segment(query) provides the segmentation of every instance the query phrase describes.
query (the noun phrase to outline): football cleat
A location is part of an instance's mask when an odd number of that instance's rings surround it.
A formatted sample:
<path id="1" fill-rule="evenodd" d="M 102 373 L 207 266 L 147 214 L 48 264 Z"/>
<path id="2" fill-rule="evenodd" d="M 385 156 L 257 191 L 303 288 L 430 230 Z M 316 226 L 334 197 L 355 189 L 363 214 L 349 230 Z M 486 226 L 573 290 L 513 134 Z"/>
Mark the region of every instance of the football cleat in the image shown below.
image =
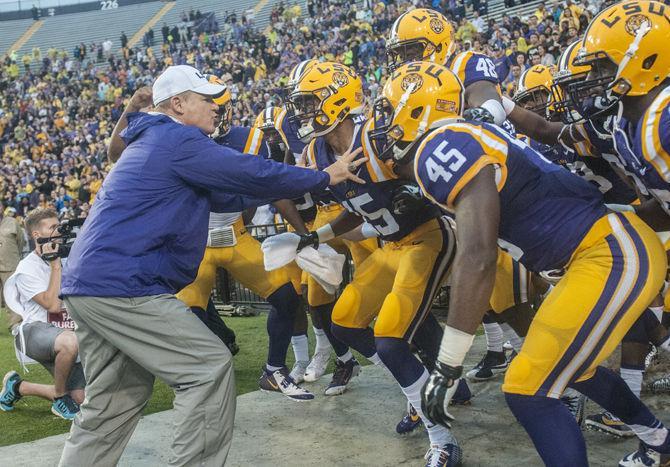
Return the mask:
<path id="1" fill-rule="evenodd" d="M 462 452 L 460 446 L 457 444 L 448 443 L 443 445 L 432 444 L 424 457 L 426 461 L 426 467 L 455 467 L 461 465 L 462 457 Z"/>
<path id="2" fill-rule="evenodd" d="M 471 380 L 476 382 L 485 381 L 505 372 L 509 365 L 509 363 L 506 358 L 504 352 L 487 351 L 487 352 L 480 362 L 471 370 L 466 373 L 466 377 Z"/>
<path id="3" fill-rule="evenodd" d="M 563 403 L 570 411 L 574 417 L 577 423 L 580 427 L 584 424 L 584 412 L 586 400 L 586 396 L 583 395 L 574 389 L 568 388 L 563 394 L 560 399 Z"/>
<path id="4" fill-rule="evenodd" d="M 666 375 L 666 376 L 659 378 L 652 382 L 649 386 L 650 390 L 655 393 L 661 393 L 663 392 L 670 393 L 670 375 Z"/>
<path id="5" fill-rule="evenodd" d="M 6 373 L 3 379 L 2 391 L 0 393 L 0 410 L 5 411 L 10 411 L 14 409 L 14 404 L 21 399 L 21 395 L 19 394 L 18 387 L 21 382 L 21 376 L 15 371 L 11 371 Z"/>
<path id="6" fill-rule="evenodd" d="M 656 346 L 652 346 L 651 349 L 645 358 L 645 370 L 649 369 L 649 367 L 658 363 L 659 359 L 658 350 Z"/>
<path id="7" fill-rule="evenodd" d="M 305 380 L 304 378 L 308 363 L 307 361 L 296 361 L 289 375 L 293 380 L 296 384 L 300 384 Z"/>
<path id="8" fill-rule="evenodd" d="M 471 405 L 472 394 L 466 380 L 460 377 L 456 390 L 449 403 L 450 406 L 457 405 Z"/>
<path id="9" fill-rule="evenodd" d="M 514 349 L 510 341 L 508 340 L 503 343 L 503 352 L 507 352 L 514 351 Z"/>
<path id="10" fill-rule="evenodd" d="M 356 360 L 354 357 L 345 362 L 341 362 L 338 358 L 336 361 L 336 367 L 332 379 L 324 393 L 328 396 L 336 395 L 340 395 L 344 393 L 350 380 L 354 377 L 360 374 L 361 368 L 360 364 Z"/>
<path id="11" fill-rule="evenodd" d="M 418 414 L 416 410 L 412 405 L 408 403 L 408 411 L 403 417 L 396 427 L 396 432 L 402 435 L 410 433 L 422 425 L 422 419 Z"/>
<path id="12" fill-rule="evenodd" d="M 619 467 L 662 467 L 670 465 L 670 453 L 661 453 L 652 449 L 641 441 L 638 450 L 624 457 L 619 463 Z"/>
<path id="13" fill-rule="evenodd" d="M 309 363 L 306 369 L 304 376 L 304 381 L 308 382 L 312 382 L 316 381 L 322 377 L 325 373 L 330 359 L 330 348 L 327 352 L 315 352 L 312 359 Z"/>
<path id="14" fill-rule="evenodd" d="M 618 438 L 627 438 L 636 436 L 634 432 L 623 422 L 608 412 L 605 412 L 588 416 L 587 415 L 585 422 L 585 427 L 591 430 L 603 432 Z"/>
<path id="15" fill-rule="evenodd" d="M 313 400 L 315 395 L 306 390 L 295 383 L 289 375 L 288 369 L 285 367 L 282 368 L 273 372 L 264 369 L 259 381 L 259 386 L 262 391 L 267 392 L 277 392 L 281 393 L 292 400 L 299 401 Z"/>

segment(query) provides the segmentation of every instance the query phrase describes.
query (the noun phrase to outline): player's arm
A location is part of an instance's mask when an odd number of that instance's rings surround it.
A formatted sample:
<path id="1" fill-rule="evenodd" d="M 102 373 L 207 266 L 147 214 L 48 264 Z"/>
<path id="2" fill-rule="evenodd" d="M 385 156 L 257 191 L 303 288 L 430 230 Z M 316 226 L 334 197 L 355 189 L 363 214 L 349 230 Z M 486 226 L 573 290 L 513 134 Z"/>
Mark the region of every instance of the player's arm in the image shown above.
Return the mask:
<path id="1" fill-rule="evenodd" d="M 449 315 L 435 368 L 424 388 L 422 395 L 422 407 L 427 416 L 433 421 L 447 426 L 453 418 L 448 411 L 449 402 L 457 387 L 457 380 L 461 377 L 464 359 L 472 344 L 475 332 L 489 306 L 489 301 L 495 278 L 497 254 L 497 239 L 499 219 L 499 197 L 496 185 L 494 169 L 490 165 L 485 167 L 463 188 L 454 201 L 458 247 L 452 270 Z"/>
<path id="2" fill-rule="evenodd" d="M 481 170 L 463 189 L 456 198 L 454 204 L 457 229 L 456 233 L 458 247 L 454 262 L 451 282 L 450 311 L 447 326 L 462 333 L 473 335 L 480 324 L 484 314 L 489 308 L 489 301 L 494 282 L 497 257 L 497 241 L 499 217 L 499 197 L 495 180 L 494 167 L 489 165 Z M 445 338 L 442 343 L 441 356 L 444 349 L 452 346 L 449 340 Z M 449 358 L 442 363 L 461 365 L 463 362 Z"/>
<path id="3" fill-rule="evenodd" d="M 286 221 L 295 229 L 296 233 L 305 235 L 309 233 L 300 214 L 293 201 L 287 199 L 283 199 L 274 202 L 273 204 L 281 216 Z"/>
<path id="4" fill-rule="evenodd" d="M 558 122 L 550 122 L 536 113 L 528 110 L 508 99 L 504 97 L 505 101 L 504 105 L 506 112 L 509 111 L 508 118 L 520 132 L 528 136 L 532 139 L 548 145 L 554 145 L 558 143 L 558 138 L 565 125 Z"/>
<path id="5" fill-rule="evenodd" d="M 110 143 L 107 151 L 107 155 L 110 162 L 114 163 L 120 158 L 121 154 L 126 147 L 126 144 L 120 136 L 121 131 L 125 129 L 128 125 L 127 117 L 128 113 L 137 112 L 144 108 L 152 105 L 152 88 L 145 86 L 136 90 L 115 126 L 112 133 Z"/>
<path id="6" fill-rule="evenodd" d="M 502 125 L 506 118 L 506 114 L 496 84 L 490 81 L 481 80 L 469 84 L 465 89 L 465 99 L 468 108 L 478 108 L 485 109 L 492 118 L 495 125 Z"/>
<path id="7" fill-rule="evenodd" d="M 310 246 L 317 248 L 319 244 L 327 242 L 341 235 L 348 233 L 363 223 L 363 218 L 346 210 L 341 213 L 331 222 L 319 228 L 315 231 L 310 232 L 305 235 L 301 235 L 301 239 L 298 245 L 298 250 Z"/>

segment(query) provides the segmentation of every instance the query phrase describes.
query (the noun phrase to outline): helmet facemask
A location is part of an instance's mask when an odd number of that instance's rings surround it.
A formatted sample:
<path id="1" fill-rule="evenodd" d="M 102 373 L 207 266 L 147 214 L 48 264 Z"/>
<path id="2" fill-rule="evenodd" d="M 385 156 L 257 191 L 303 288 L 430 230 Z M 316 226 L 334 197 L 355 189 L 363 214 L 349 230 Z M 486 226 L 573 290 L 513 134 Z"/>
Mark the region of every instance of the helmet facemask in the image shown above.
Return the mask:
<path id="1" fill-rule="evenodd" d="M 550 90 L 543 86 L 537 86 L 518 93 L 515 97 L 516 104 L 544 118 L 549 118 L 549 108 L 552 103 Z"/>
<path id="2" fill-rule="evenodd" d="M 568 91 L 569 86 L 575 83 L 583 82 L 589 72 L 583 72 L 571 74 L 565 72 L 562 76 L 560 73 L 554 77 L 551 87 L 553 106 L 553 111 L 552 115 L 556 120 L 560 120 L 567 124 L 577 123 L 584 119 L 582 116 L 574 107 Z"/>
<path id="3" fill-rule="evenodd" d="M 622 96 L 626 94 L 630 86 L 623 79 L 617 79 L 617 66 L 605 51 L 589 54 L 577 57 L 574 62 L 574 66 L 590 66 L 590 71 L 580 80 L 572 80 L 566 87 L 572 107 L 585 118 L 591 119 L 615 112 Z M 612 92 L 616 87 L 617 93 Z M 625 91 L 620 93 L 617 91 Z"/>
<path id="4" fill-rule="evenodd" d="M 418 61 L 434 62 L 433 53 L 441 51 L 442 44 L 436 45 L 424 38 L 419 38 L 403 41 L 396 41 L 388 44 L 386 48 L 387 66 L 390 73 L 407 62 Z"/>
<path id="5" fill-rule="evenodd" d="M 264 139 L 267 143 L 271 158 L 277 162 L 284 162 L 286 152 L 288 148 L 281 135 L 272 122 L 266 122 L 258 128 L 262 131 Z"/>
<path id="6" fill-rule="evenodd" d="M 232 126 L 233 104 L 231 99 L 226 102 L 218 107 L 218 111 L 219 123 L 217 127 L 217 136 L 225 136 L 230 130 Z"/>
<path id="7" fill-rule="evenodd" d="M 317 137 L 325 135 L 334 129 L 341 120 L 338 117 L 333 124 L 328 125 L 328 116 L 322 111 L 322 103 L 333 94 L 331 89 L 324 88 L 311 92 L 302 92 L 298 91 L 291 94 L 287 103 L 289 111 L 289 119 L 297 128 L 297 136 L 304 144 Z"/>

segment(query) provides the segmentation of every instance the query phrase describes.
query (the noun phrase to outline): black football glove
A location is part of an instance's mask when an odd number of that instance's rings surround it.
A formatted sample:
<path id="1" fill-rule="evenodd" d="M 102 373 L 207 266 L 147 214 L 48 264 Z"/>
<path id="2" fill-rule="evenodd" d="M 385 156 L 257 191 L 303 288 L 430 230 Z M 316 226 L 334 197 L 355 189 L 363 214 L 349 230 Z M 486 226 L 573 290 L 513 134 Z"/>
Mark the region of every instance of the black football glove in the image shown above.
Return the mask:
<path id="1" fill-rule="evenodd" d="M 296 251 L 299 251 L 306 247 L 312 246 L 314 249 L 318 249 L 319 244 L 319 240 L 318 235 L 314 230 L 308 234 L 297 234 L 301 237 Z"/>
<path id="2" fill-rule="evenodd" d="M 415 212 L 425 206 L 422 194 L 419 187 L 414 184 L 405 184 L 396 188 L 393 193 L 392 204 L 393 213 L 397 215 L 403 215 L 414 211 Z"/>
<path id="3" fill-rule="evenodd" d="M 463 113 L 463 117 L 467 120 L 470 120 L 487 123 L 494 124 L 494 117 L 487 109 L 480 107 L 467 108 Z"/>
<path id="4" fill-rule="evenodd" d="M 450 428 L 454 418 L 448 411 L 450 401 L 456 391 L 458 385 L 458 381 L 462 374 L 463 366 L 453 367 L 437 361 L 436 365 L 429 378 L 423 387 L 421 396 L 422 400 L 421 404 L 423 413 L 432 423 L 442 425 Z"/>

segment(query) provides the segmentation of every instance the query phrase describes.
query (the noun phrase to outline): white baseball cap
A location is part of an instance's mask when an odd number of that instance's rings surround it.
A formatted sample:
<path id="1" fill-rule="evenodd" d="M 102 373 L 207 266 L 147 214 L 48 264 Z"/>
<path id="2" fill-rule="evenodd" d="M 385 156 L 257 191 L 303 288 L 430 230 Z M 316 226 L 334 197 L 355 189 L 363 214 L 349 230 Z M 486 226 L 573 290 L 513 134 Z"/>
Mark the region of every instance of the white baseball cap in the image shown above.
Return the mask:
<path id="1" fill-rule="evenodd" d="M 169 66 L 155 81 L 152 87 L 153 100 L 154 106 L 174 96 L 187 91 L 191 91 L 200 94 L 211 96 L 222 94 L 226 89 L 225 85 L 210 82 L 206 76 L 193 67 L 186 65 L 179 65 L 175 66 Z"/>

